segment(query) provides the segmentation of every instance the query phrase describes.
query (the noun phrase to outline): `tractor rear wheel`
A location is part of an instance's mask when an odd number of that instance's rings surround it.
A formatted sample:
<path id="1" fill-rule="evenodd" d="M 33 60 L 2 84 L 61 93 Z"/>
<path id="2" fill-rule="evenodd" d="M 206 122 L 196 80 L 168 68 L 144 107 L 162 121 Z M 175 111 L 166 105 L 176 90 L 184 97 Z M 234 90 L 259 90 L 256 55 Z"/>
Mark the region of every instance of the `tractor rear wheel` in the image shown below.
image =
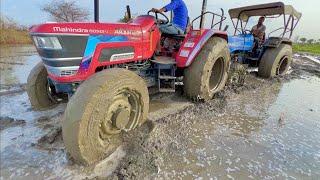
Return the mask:
<path id="1" fill-rule="evenodd" d="M 48 84 L 48 82 L 47 75 L 48 77 L 47 71 L 45 67 L 42 62 L 40 62 L 32 69 L 28 77 L 27 82 L 26 90 L 33 109 L 38 110 L 45 110 L 56 105 L 57 105 L 57 103 L 51 95 L 50 88 Z"/>
<path id="2" fill-rule="evenodd" d="M 67 150 L 76 162 L 87 165 L 94 163 L 110 155 L 122 142 L 122 132 L 127 132 L 143 124 L 146 120 L 149 109 L 149 96 L 147 87 L 144 80 L 135 73 L 128 70 L 115 68 L 97 73 L 89 79 L 81 84 L 67 105 L 62 124 L 63 139 Z"/>
<path id="3" fill-rule="evenodd" d="M 284 75 L 288 70 L 292 62 L 292 48 L 290 45 L 286 44 L 282 44 L 277 48 L 270 48 L 266 50 L 262 57 L 259 65 L 258 72 L 259 76 L 266 78 L 271 78 L 280 75 Z"/>
<path id="4" fill-rule="evenodd" d="M 230 54 L 229 50 L 228 45 L 225 39 L 218 37 L 212 37 L 204 46 L 193 62 L 189 67 L 185 69 L 184 74 L 184 90 L 187 96 L 195 100 L 209 100 L 213 98 L 214 94 L 220 91 L 224 88 L 228 78 L 228 73 L 230 62 Z"/>

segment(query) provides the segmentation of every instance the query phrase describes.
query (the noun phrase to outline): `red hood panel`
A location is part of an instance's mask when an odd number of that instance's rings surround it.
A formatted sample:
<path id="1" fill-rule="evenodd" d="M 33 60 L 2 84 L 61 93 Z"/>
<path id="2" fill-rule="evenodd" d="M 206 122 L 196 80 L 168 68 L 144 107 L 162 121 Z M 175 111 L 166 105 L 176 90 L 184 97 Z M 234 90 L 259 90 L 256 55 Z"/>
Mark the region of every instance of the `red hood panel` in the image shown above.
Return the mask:
<path id="1" fill-rule="evenodd" d="M 142 31 L 151 28 L 155 22 L 153 16 L 140 16 L 128 23 L 48 23 L 34 26 L 30 29 L 30 33 L 43 33 L 66 34 L 102 34 L 107 35 L 105 34 L 120 35 L 132 35 L 134 36 L 141 35 Z"/>
<path id="2" fill-rule="evenodd" d="M 121 35 L 136 34 L 141 34 L 141 28 L 139 25 L 119 24 L 94 23 L 93 23 L 46 23 L 48 24 L 43 24 L 35 26 L 34 26 L 30 29 L 30 33 L 49 33 L 68 34 L 117 34 Z"/>

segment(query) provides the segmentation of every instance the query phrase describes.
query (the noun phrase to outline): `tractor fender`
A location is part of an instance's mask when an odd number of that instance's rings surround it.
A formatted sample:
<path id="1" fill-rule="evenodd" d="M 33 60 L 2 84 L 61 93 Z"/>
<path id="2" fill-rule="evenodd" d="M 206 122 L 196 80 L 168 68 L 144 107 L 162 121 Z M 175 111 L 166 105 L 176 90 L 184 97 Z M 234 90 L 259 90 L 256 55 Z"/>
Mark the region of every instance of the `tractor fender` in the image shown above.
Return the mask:
<path id="1" fill-rule="evenodd" d="M 292 46 L 292 42 L 291 40 L 287 38 L 275 37 L 271 37 L 267 39 L 263 46 L 266 48 L 277 48 L 281 45 L 279 44 L 287 44 L 291 46 Z"/>
<path id="2" fill-rule="evenodd" d="M 187 35 L 183 43 L 181 44 L 180 49 L 176 57 L 177 67 L 181 68 L 185 68 L 191 65 L 195 58 L 201 50 L 202 48 L 210 38 L 215 36 L 220 37 L 228 41 L 228 37 L 227 32 L 223 31 L 219 31 L 210 29 L 206 29 L 204 30 L 191 30 Z"/>

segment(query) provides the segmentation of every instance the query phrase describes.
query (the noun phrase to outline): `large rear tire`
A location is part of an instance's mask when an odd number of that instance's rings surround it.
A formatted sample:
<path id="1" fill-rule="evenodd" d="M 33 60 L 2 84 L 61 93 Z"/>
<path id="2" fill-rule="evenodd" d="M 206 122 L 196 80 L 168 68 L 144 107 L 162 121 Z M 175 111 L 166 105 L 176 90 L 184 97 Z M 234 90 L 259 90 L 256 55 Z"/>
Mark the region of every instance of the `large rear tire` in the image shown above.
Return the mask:
<path id="1" fill-rule="evenodd" d="M 213 98 L 214 94 L 220 91 L 224 88 L 228 78 L 228 72 L 230 64 L 230 54 L 229 50 L 228 45 L 225 39 L 218 37 L 212 37 L 204 46 L 193 62 L 189 67 L 185 69 L 184 74 L 184 90 L 187 96 L 193 99 L 198 100 L 209 100 Z"/>
<path id="2" fill-rule="evenodd" d="M 266 49 L 266 50 L 262 57 L 259 65 L 258 72 L 259 76 L 266 78 L 271 78 L 280 75 L 284 75 L 288 70 L 292 62 L 292 48 L 290 45 L 286 44 L 282 44 L 277 48 L 272 48 Z"/>
<path id="3" fill-rule="evenodd" d="M 108 156 L 121 144 L 122 140 L 121 135 L 123 131 L 129 131 L 144 123 L 147 117 L 149 109 L 149 96 L 147 87 L 143 79 L 133 72 L 123 69 L 116 69 L 105 70 L 94 75 L 88 80 L 81 84 L 69 102 L 66 109 L 62 125 L 63 135 L 63 139 L 67 150 L 76 162 L 88 165 L 96 162 Z"/>
<path id="4" fill-rule="evenodd" d="M 40 62 L 32 69 L 29 75 L 27 80 L 27 84 L 26 88 L 29 99 L 31 103 L 32 108 L 36 110 L 45 110 L 57 105 L 57 103 L 50 95 L 47 76 L 48 77 L 47 71 L 45 67 L 42 62 Z"/>

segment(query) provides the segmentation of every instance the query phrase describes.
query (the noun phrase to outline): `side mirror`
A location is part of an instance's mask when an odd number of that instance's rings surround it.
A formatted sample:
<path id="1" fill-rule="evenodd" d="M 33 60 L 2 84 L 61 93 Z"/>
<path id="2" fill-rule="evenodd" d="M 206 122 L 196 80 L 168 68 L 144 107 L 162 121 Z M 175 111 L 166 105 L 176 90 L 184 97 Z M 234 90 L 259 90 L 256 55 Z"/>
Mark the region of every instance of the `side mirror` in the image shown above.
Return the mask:
<path id="1" fill-rule="evenodd" d="M 229 27 L 229 25 L 226 25 L 223 31 L 227 31 Z"/>

